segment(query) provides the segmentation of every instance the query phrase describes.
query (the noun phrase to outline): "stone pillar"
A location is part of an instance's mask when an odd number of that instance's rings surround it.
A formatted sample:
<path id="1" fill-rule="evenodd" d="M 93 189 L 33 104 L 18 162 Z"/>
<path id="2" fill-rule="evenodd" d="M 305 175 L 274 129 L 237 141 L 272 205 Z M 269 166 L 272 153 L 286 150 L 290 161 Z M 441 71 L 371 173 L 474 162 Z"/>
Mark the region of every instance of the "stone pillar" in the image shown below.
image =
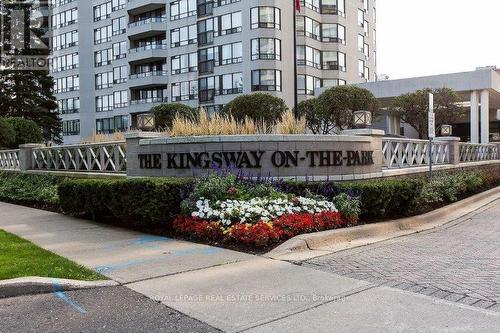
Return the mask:
<path id="1" fill-rule="evenodd" d="M 458 137 L 438 137 L 434 140 L 439 141 L 445 141 L 449 143 L 449 148 L 448 146 L 449 154 L 449 163 L 455 165 L 461 164 L 460 163 L 460 138 Z"/>
<path id="2" fill-rule="evenodd" d="M 478 91 L 473 91 L 471 92 L 470 107 L 470 139 L 471 143 L 479 143 L 479 95 Z"/>
<path id="3" fill-rule="evenodd" d="M 33 163 L 32 149 L 37 148 L 46 147 L 42 144 L 24 144 L 19 146 L 19 160 L 20 170 L 24 171 L 25 170 L 32 170 L 34 166 Z"/>
<path id="4" fill-rule="evenodd" d="M 153 139 L 161 137 L 161 135 L 157 133 L 153 132 L 133 132 L 131 133 L 126 133 L 125 136 L 127 147 L 127 151 L 126 155 L 127 159 L 127 176 L 137 176 L 131 171 L 139 169 L 138 160 L 137 156 L 139 151 L 139 148 L 141 140 Z"/>
<path id="5" fill-rule="evenodd" d="M 490 142 L 489 141 L 489 103 L 489 92 L 488 90 L 485 90 L 481 91 L 481 118 L 480 116 L 481 122 L 480 120 L 481 128 L 481 143 L 485 144 Z"/>

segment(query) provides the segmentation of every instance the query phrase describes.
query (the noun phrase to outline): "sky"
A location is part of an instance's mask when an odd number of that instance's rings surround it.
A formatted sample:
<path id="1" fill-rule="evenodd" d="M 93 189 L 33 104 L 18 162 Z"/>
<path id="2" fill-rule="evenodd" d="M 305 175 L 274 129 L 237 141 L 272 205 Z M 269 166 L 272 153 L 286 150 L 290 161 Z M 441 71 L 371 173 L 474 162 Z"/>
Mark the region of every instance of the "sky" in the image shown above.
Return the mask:
<path id="1" fill-rule="evenodd" d="M 473 70 L 477 67 L 497 65 L 500 69 L 500 0 L 377 0 L 377 74 L 387 74 L 392 79 L 467 71 Z"/>

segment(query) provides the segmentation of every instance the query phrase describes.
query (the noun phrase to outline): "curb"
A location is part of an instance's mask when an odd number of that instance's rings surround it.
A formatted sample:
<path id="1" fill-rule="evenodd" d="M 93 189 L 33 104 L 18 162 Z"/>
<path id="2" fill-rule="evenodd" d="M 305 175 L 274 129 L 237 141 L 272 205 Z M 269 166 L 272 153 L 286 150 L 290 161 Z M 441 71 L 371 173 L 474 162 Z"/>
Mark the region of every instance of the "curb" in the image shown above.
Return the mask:
<path id="1" fill-rule="evenodd" d="M 500 198 L 500 186 L 422 215 L 385 222 L 357 226 L 349 228 L 332 230 L 300 235 L 289 240 L 264 255 L 264 256 L 272 259 L 292 261 L 300 261 L 334 253 L 339 251 L 367 245 L 398 237 L 416 233 L 436 228 L 465 217 L 483 207 Z"/>
<path id="2" fill-rule="evenodd" d="M 112 280 L 92 281 L 85 281 L 64 279 L 40 277 L 21 277 L 23 278 L 18 278 L 0 281 L 0 299 L 5 298 L 27 295 L 47 293 L 85 289 L 91 289 L 96 288 L 117 286 L 120 284 Z"/>

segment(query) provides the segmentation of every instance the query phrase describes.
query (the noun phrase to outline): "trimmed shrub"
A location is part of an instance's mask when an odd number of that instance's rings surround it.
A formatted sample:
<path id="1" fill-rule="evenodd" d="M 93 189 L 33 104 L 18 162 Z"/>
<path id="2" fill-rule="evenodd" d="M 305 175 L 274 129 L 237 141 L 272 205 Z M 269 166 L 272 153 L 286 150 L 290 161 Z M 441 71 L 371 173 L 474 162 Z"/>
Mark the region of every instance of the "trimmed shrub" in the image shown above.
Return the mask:
<path id="1" fill-rule="evenodd" d="M 11 117 L 5 119 L 9 122 L 13 128 L 15 132 L 15 140 L 13 145 L 16 149 L 20 144 L 35 143 L 42 143 L 44 140 L 42 129 L 37 124 L 37 123 L 31 120 L 19 117 Z"/>
<path id="2" fill-rule="evenodd" d="M 15 141 L 16 133 L 13 127 L 7 119 L 5 118 L 0 117 L 0 148 L 13 148 L 15 145 Z"/>
<path id="3" fill-rule="evenodd" d="M 404 179 L 386 179 L 357 181 L 340 183 L 334 182 L 324 182 L 320 183 L 293 181 L 284 183 L 280 185 L 285 188 L 286 192 L 290 192 L 299 195 L 306 195 L 309 193 L 320 195 L 332 200 L 338 195 L 342 193 L 346 193 L 353 197 L 359 197 L 361 202 L 361 220 L 365 219 L 374 220 L 388 217 L 407 216 L 415 212 L 417 205 L 417 199 L 421 193 L 424 182 L 424 178 L 408 178 Z"/>
<path id="4" fill-rule="evenodd" d="M 59 189 L 60 202 L 62 210 L 66 213 L 75 216 L 81 216 L 90 218 L 94 220 L 119 222 L 121 224 L 137 227 L 151 226 L 153 224 L 165 224 L 170 222 L 173 217 L 180 213 L 181 202 L 190 193 L 192 181 L 184 179 L 161 178 L 157 179 L 142 178 L 140 179 L 72 179 L 66 180 L 60 184 Z"/>
<path id="5" fill-rule="evenodd" d="M 155 127 L 158 129 L 171 129 L 175 118 L 183 118 L 191 120 L 197 120 L 199 115 L 199 110 L 180 103 L 171 103 L 169 104 L 162 104 L 154 107 L 150 110 L 155 116 Z"/>
<path id="6" fill-rule="evenodd" d="M 39 175 L 23 174 L 15 172 L 0 172 L 0 200 L 2 201 L 20 204 L 31 205 L 42 208 L 57 208 L 59 201 L 57 186 L 64 178 L 46 175 Z"/>
<path id="7" fill-rule="evenodd" d="M 244 121 L 247 117 L 258 122 L 263 122 L 270 126 L 274 125 L 281 120 L 283 114 L 287 111 L 287 107 L 283 99 L 264 93 L 253 93 L 255 94 L 243 95 L 235 98 L 224 107 L 222 111 L 224 114 L 233 116 L 238 121 Z"/>

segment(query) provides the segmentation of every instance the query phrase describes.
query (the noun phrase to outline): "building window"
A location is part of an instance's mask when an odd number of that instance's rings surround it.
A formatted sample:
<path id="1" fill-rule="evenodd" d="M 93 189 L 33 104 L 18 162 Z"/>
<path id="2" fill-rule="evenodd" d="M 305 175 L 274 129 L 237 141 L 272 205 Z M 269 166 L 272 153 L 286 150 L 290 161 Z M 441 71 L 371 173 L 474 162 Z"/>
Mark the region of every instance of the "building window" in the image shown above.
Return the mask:
<path id="1" fill-rule="evenodd" d="M 121 91 L 117 91 L 113 93 L 113 104 L 114 108 L 121 108 L 128 107 L 128 92 L 125 90 Z"/>
<path id="2" fill-rule="evenodd" d="M 131 90 L 131 104 L 159 103 L 168 102 L 168 92 L 166 87 L 161 87 L 159 88 L 142 89 L 136 90 Z"/>
<path id="3" fill-rule="evenodd" d="M 109 118 L 97 119 L 96 122 L 96 132 L 99 134 L 110 134 L 116 132 L 126 131 L 128 128 L 129 118 L 126 114 L 121 116 L 117 116 Z"/>
<path id="4" fill-rule="evenodd" d="M 95 86 L 96 90 L 111 88 L 113 85 L 113 72 L 108 72 L 95 74 Z"/>
<path id="5" fill-rule="evenodd" d="M 124 65 L 126 66 L 122 66 L 113 68 L 113 84 L 119 84 L 127 82 L 128 74 L 128 66 Z"/>
<path id="6" fill-rule="evenodd" d="M 322 30 L 321 41 L 324 42 L 331 42 L 345 44 L 345 27 L 339 24 L 322 24 L 322 27 L 321 32 Z"/>
<path id="7" fill-rule="evenodd" d="M 78 32 L 79 31 L 76 30 L 57 35 L 52 37 L 52 48 L 54 51 L 71 47 L 76 46 L 78 45 L 79 37 Z"/>
<path id="8" fill-rule="evenodd" d="M 80 101 L 79 97 L 74 97 L 76 98 L 62 99 L 58 100 L 57 103 L 58 107 L 57 108 L 58 113 L 63 114 L 67 114 L 78 113 L 80 108 Z"/>
<path id="9" fill-rule="evenodd" d="M 187 26 L 179 28 L 173 29 L 170 31 L 171 47 L 176 47 L 188 45 L 197 43 L 197 28 L 196 24 Z"/>
<path id="10" fill-rule="evenodd" d="M 325 87 L 330 88 L 328 87 L 333 87 L 345 85 L 348 83 L 344 80 L 338 79 L 323 79 L 322 86 Z"/>
<path id="11" fill-rule="evenodd" d="M 325 70 L 336 70 L 345 72 L 346 70 L 346 54 L 341 52 L 335 51 L 323 51 L 322 56 L 322 69 Z"/>
<path id="12" fill-rule="evenodd" d="M 112 61 L 112 55 L 113 51 L 110 47 L 109 49 L 99 50 L 94 53 L 94 61 L 95 67 L 102 67 L 100 66 L 110 65 Z"/>
<path id="13" fill-rule="evenodd" d="M 251 57 L 252 60 L 281 60 L 281 42 L 279 39 L 271 38 L 258 38 L 251 41 L 251 48 L 252 52 Z"/>
<path id="14" fill-rule="evenodd" d="M 113 59 L 117 60 L 118 59 L 126 58 L 127 52 L 127 42 L 125 41 L 121 42 L 112 44 L 113 54 Z"/>
<path id="15" fill-rule="evenodd" d="M 170 3 L 170 17 L 171 21 L 197 15 L 197 0 L 178 0 Z"/>
<path id="16" fill-rule="evenodd" d="M 171 88 L 171 94 L 172 102 L 186 101 L 191 100 L 198 100 L 198 83 L 197 79 L 192 81 L 188 81 L 172 83 Z"/>
<path id="17" fill-rule="evenodd" d="M 231 74 L 226 74 L 221 76 L 221 82 L 222 82 L 221 86 L 222 88 L 220 92 L 221 95 L 235 94 L 242 93 L 243 91 L 243 74 L 241 73 L 235 73 Z"/>
<path id="18" fill-rule="evenodd" d="M 214 101 L 216 92 L 217 91 L 219 90 L 220 84 L 218 78 L 214 77 L 208 77 L 204 78 L 200 78 L 199 81 L 199 102 L 201 103 Z"/>
<path id="19" fill-rule="evenodd" d="M 172 75 L 178 74 L 198 71 L 198 57 L 196 52 L 193 53 L 185 54 L 172 57 L 171 60 L 171 71 Z"/>
<path id="20" fill-rule="evenodd" d="M 308 17 L 302 16 L 297 16 L 296 23 L 297 21 L 297 29 L 296 31 L 298 35 L 304 35 L 311 38 L 316 40 L 320 40 L 321 38 L 321 24 L 318 22 Z"/>
<path id="21" fill-rule="evenodd" d="M 260 7 L 255 7 L 251 9 L 251 29 L 264 28 L 269 28 L 281 30 L 281 12 L 279 8 L 271 7 L 266 7 L 262 6 Z"/>
<path id="22" fill-rule="evenodd" d="M 221 50 L 220 55 L 221 53 L 221 60 L 220 64 L 222 65 L 226 65 L 231 64 L 240 63 L 243 61 L 242 56 L 242 45 L 241 41 L 236 43 L 222 45 L 220 48 Z"/>
<path id="23" fill-rule="evenodd" d="M 345 0 L 322 0 L 321 3 L 321 14 L 327 14 L 344 16 L 345 14 Z"/>
<path id="24" fill-rule="evenodd" d="M 58 78 L 54 80 L 54 93 L 63 93 L 68 92 L 75 91 L 79 90 L 79 77 L 78 75 L 75 75 L 66 77 L 60 78 Z"/>
<path id="25" fill-rule="evenodd" d="M 79 135 L 80 133 L 80 120 L 69 120 L 67 121 L 63 121 L 62 124 L 63 131 L 62 132 L 63 136 Z"/>
<path id="26" fill-rule="evenodd" d="M 308 46 L 302 45 L 297 45 L 297 64 L 300 65 L 304 66 L 308 66 L 319 69 L 321 68 L 321 51 L 318 50 Z"/>
<path id="27" fill-rule="evenodd" d="M 241 12 L 235 12 L 233 13 L 232 13 L 220 16 L 220 27 L 216 33 L 215 35 L 218 36 L 222 36 L 230 34 L 237 33 L 242 31 L 242 19 Z"/>
<path id="28" fill-rule="evenodd" d="M 113 94 L 108 95 L 97 96 L 96 99 L 96 112 L 105 112 L 112 111 L 114 107 L 114 103 Z"/>
<path id="29" fill-rule="evenodd" d="M 104 43 L 109 42 L 112 40 L 112 27 L 113 26 L 109 25 L 107 26 L 101 27 L 94 30 L 94 44 L 96 45 Z"/>
<path id="30" fill-rule="evenodd" d="M 310 75 L 298 75 L 297 78 L 297 93 L 300 95 L 308 95 L 313 96 L 314 94 L 315 89 L 320 88 L 321 86 L 321 79 Z"/>
<path id="31" fill-rule="evenodd" d="M 358 21 L 358 26 L 363 27 L 364 27 L 365 17 L 365 13 L 362 9 L 358 9 L 357 13 L 359 14 L 357 15 Z"/>
<path id="32" fill-rule="evenodd" d="M 52 73 L 75 69 L 79 67 L 79 57 L 78 53 L 71 53 L 73 54 L 69 54 L 61 56 L 60 56 L 50 59 L 49 64 L 49 71 Z"/>
<path id="33" fill-rule="evenodd" d="M 131 68 L 132 72 L 130 76 L 131 79 L 153 76 L 162 76 L 167 74 L 167 67 L 166 62 L 159 61 L 161 62 L 157 62 L 142 64 L 135 65 Z"/>
<path id="34" fill-rule="evenodd" d="M 78 23 L 78 12 L 77 8 L 73 8 L 68 10 L 52 15 L 52 28 L 55 29 Z"/>
<path id="35" fill-rule="evenodd" d="M 367 81 L 369 78 L 369 69 L 366 65 L 366 62 L 362 60 L 358 60 L 358 74 L 360 78 L 365 78 Z"/>
<path id="36" fill-rule="evenodd" d="M 112 20 L 112 32 L 113 36 L 122 34 L 126 33 L 127 21 L 127 17 L 125 16 L 123 16 Z"/>
<path id="37" fill-rule="evenodd" d="M 263 69 L 261 70 L 256 70 L 252 71 L 252 91 L 281 91 L 281 70 L 269 70 Z"/>
<path id="38" fill-rule="evenodd" d="M 94 22 L 110 18 L 111 17 L 112 7 L 112 2 L 110 1 L 108 2 L 94 6 Z"/>
<path id="39" fill-rule="evenodd" d="M 112 0 L 112 11 L 116 11 L 125 8 L 127 0 Z"/>

